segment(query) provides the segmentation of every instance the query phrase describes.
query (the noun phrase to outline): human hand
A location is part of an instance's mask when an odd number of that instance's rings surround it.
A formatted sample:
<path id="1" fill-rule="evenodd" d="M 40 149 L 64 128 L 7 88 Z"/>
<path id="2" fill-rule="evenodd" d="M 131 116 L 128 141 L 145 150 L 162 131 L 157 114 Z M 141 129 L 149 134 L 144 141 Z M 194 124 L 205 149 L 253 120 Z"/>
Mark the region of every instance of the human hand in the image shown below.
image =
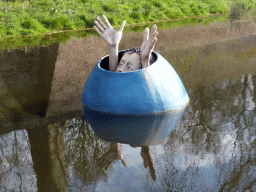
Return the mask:
<path id="1" fill-rule="evenodd" d="M 141 155 L 144 161 L 144 166 L 145 168 L 149 168 L 151 176 L 151 177 L 155 182 L 156 180 L 156 171 L 155 171 L 153 159 L 150 151 L 149 146 L 142 146 L 141 151 Z"/>
<path id="2" fill-rule="evenodd" d="M 111 149 L 103 155 L 98 161 L 98 163 L 97 161 L 99 167 L 101 168 L 105 168 L 107 170 L 114 161 L 119 159 L 121 160 L 123 165 L 126 166 L 127 166 L 127 164 L 123 158 L 123 156 L 120 149 L 116 150 L 113 150 Z"/>
<path id="3" fill-rule="evenodd" d="M 158 35 L 157 28 L 158 27 L 154 24 L 152 27 L 152 29 L 150 33 L 150 37 L 149 34 L 149 29 L 147 26 L 144 31 L 144 35 L 143 42 L 141 46 L 141 60 L 144 61 L 149 61 L 150 57 L 151 54 L 154 48 L 154 46 L 157 40 L 156 36 Z"/>
<path id="4" fill-rule="evenodd" d="M 94 28 L 101 37 L 107 42 L 109 46 L 114 46 L 119 44 L 122 37 L 122 32 L 124 28 L 126 21 L 126 20 L 122 22 L 122 23 L 119 30 L 118 31 L 114 30 L 110 23 L 109 22 L 105 15 L 102 15 L 103 19 L 104 19 L 107 26 L 102 22 L 99 16 L 96 17 L 97 21 L 94 21 L 95 25 L 94 24 Z"/>

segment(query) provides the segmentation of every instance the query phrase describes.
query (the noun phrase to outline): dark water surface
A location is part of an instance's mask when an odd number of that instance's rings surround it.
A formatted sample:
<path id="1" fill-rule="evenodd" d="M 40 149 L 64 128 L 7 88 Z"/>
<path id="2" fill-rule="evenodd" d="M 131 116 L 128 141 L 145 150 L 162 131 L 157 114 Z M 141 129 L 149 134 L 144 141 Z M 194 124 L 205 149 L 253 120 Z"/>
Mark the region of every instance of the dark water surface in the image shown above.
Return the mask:
<path id="1" fill-rule="evenodd" d="M 19 50 L 4 52 L 0 58 L 0 191 L 174 191 L 244 191 L 248 192 L 256 191 L 256 105 L 256 37 L 252 35 L 222 42 L 181 49 L 170 49 L 166 46 L 162 46 L 165 39 L 154 49 L 170 62 L 180 76 L 186 88 L 190 98 L 190 102 L 176 127 L 162 144 L 150 147 L 156 172 L 156 182 L 152 180 L 149 170 L 144 168 L 139 148 L 133 148 L 126 144 L 121 144 L 121 151 L 129 167 L 124 167 L 120 161 L 115 162 L 107 171 L 100 169 L 95 162 L 109 149 L 110 144 L 98 138 L 87 123 L 82 121 L 82 105 L 80 100 L 84 84 L 91 70 L 100 58 L 108 54 L 108 50 L 103 40 L 93 37 L 80 40 L 70 40 L 67 44 L 55 43 L 47 47 L 40 47 L 29 51 Z M 141 39 L 143 35 L 131 34 L 133 44 L 127 41 L 120 45 L 120 50 L 136 46 L 137 39 Z M 81 54 L 76 53 L 81 49 Z"/>

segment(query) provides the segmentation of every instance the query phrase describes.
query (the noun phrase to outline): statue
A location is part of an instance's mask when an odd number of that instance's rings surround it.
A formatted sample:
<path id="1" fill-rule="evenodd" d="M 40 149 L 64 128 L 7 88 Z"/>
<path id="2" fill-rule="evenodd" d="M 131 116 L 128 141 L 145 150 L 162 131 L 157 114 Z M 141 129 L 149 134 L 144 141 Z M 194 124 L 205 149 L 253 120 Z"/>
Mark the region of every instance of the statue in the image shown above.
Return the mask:
<path id="1" fill-rule="evenodd" d="M 118 31 L 114 30 L 105 16 L 103 15 L 106 25 L 105 25 L 98 16 L 94 28 L 98 33 L 109 45 L 110 54 L 100 59 L 91 72 L 85 84 L 82 95 L 83 112 L 86 119 L 97 136 L 102 139 L 111 143 L 110 149 L 98 162 L 100 166 L 108 168 L 114 160 L 121 160 L 124 166 L 127 166 L 120 149 L 119 143 L 126 143 L 133 147 L 142 147 L 141 151 L 141 155 L 144 161 L 144 167 L 149 168 L 153 180 L 157 179 L 153 161 L 149 146 L 156 145 L 162 143 L 175 127 L 182 115 L 189 101 L 188 95 L 180 78 L 170 63 L 159 54 L 153 50 L 155 44 L 157 40 L 156 36 L 158 34 L 156 25 L 153 26 L 149 35 L 149 28 L 144 29 L 144 37 L 141 47 L 118 51 L 118 46 L 122 36 L 122 32 L 126 21 L 122 22 L 120 29 Z"/>
<path id="2" fill-rule="evenodd" d="M 95 21 L 95 25 L 94 28 L 101 37 L 108 43 L 110 51 L 109 68 L 110 71 L 123 72 L 134 71 L 149 66 L 151 54 L 154 48 L 154 46 L 157 40 L 156 36 L 158 35 L 157 29 L 157 25 L 153 25 L 151 32 L 149 37 L 149 28 L 147 27 L 144 32 L 144 37 L 143 42 L 140 48 L 135 48 L 127 50 L 126 51 L 123 56 L 121 60 L 118 65 L 118 47 L 122 36 L 122 32 L 124 28 L 126 21 L 123 21 L 119 30 L 117 31 L 113 29 L 107 18 L 104 15 L 102 16 L 105 21 L 107 25 L 107 26 L 103 23 L 99 17 L 97 17 L 97 21 Z"/>
<path id="3" fill-rule="evenodd" d="M 151 54 L 154 48 L 154 46 L 157 40 L 156 36 L 158 35 L 157 27 L 154 23 L 151 32 L 149 36 L 149 28 L 147 27 L 144 32 L 143 42 L 140 48 L 134 48 L 126 50 L 119 63 L 118 62 L 118 48 L 120 41 L 122 37 L 122 32 L 124 28 L 126 21 L 123 21 L 119 30 L 115 31 L 104 14 L 103 18 L 106 24 L 106 26 L 101 20 L 98 16 L 94 28 L 101 37 L 108 43 L 110 51 L 109 60 L 109 70 L 117 72 L 129 72 L 148 67 L 153 61 Z M 111 142 L 111 146 L 109 151 L 102 156 L 98 163 L 102 167 L 108 168 L 113 161 L 120 159 L 125 167 L 127 164 L 124 159 L 120 149 L 119 143 Z M 154 167 L 153 159 L 150 150 L 149 146 L 141 146 L 141 155 L 144 161 L 145 168 L 149 168 L 153 180 L 156 181 L 156 173 Z M 130 145 L 133 147 L 140 147 L 138 146 Z"/>

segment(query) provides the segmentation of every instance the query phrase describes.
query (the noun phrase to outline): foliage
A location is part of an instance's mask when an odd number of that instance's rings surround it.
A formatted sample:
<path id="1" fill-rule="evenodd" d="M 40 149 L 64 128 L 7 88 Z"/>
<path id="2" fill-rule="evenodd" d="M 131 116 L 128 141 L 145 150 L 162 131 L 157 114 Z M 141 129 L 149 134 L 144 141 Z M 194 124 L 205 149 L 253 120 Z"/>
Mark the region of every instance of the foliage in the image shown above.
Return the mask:
<path id="1" fill-rule="evenodd" d="M 132 29 L 127 26 L 138 22 L 142 26 L 148 22 L 155 22 L 173 19 L 184 19 L 182 20 L 171 22 L 172 27 L 198 22 L 198 19 L 190 20 L 190 17 L 198 17 L 205 16 L 204 23 L 209 23 L 209 14 L 217 14 L 221 13 L 225 18 L 229 12 L 229 18 L 236 19 L 246 18 L 251 17 L 255 18 L 256 14 L 255 8 L 256 0 L 192 0 L 150 0 L 146 1 L 138 0 L 131 1 L 119 0 L 59 0 L 55 1 L 51 0 L 38 0 L 28 1 L 22 0 L 14 1 L 0 1 L 0 52 L 4 48 L 8 49 L 19 48 L 27 44 L 28 40 L 24 41 L 24 39 L 35 39 L 37 43 L 43 46 L 53 41 L 49 35 L 49 39 L 41 37 L 44 34 L 52 34 L 58 42 L 62 41 L 66 41 L 72 36 L 85 37 L 95 33 L 93 27 L 96 16 L 106 15 L 113 27 L 119 29 L 121 23 L 125 20 L 127 21 L 125 31 L 130 30 L 139 30 L 138 26 Z M 60 33 L 57 38 L 55 32 L 66 32 L 62 34 Z M 37 45 L 29 40 L 31 47 Z M 8 39 L 12 36 L 13 40 Z M 19 38 L 16 37 L 23 36 Z"/>
<path id="2" fill-rule="evenodd" d="M 180 18 L 188 16 L 196 16 L 207 15 L 211 13 L 219 13 L 226 14 L 230 10 L 231 0 L 149 0 L 147 1 L 137 0 L 130 1 L 120 0 L 57 0 L 59 1 L 47 0 L 42 1 L 38 0 L 28 1 L 24 0 L 0 1 L 0 36 L 2 37 L 22 35 L 48 33 L 59 30 L 64 30 L 83 29 L 86 27 L 93 27 L 96 16 L 105 14 L 113 26 L 120 25 L 123 20 L 127 20 L 127 24 L 148 22 L 149 21 L 165 20 L 175 18 Z M 251 11 L 255 8 L 256 0 L 237 0 L 246 11 Z"/>

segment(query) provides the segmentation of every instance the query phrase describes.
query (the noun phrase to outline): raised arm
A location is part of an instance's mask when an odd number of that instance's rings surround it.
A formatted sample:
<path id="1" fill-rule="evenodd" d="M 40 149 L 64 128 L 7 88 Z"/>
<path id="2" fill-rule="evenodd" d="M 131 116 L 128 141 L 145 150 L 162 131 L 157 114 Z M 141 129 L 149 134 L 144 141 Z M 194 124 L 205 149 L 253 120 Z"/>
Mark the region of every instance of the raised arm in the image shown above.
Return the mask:
<path id="1" fill-rule="evenodd" d="M 149 35 L 149 27 L 145 28 L 143 42 L 141 46 L 141 56 L 142 68 L 144 68 L 150 65 L 150 57 L 152 52 L 154 48 L 154 46 L 157 40 L 156 36 L 158 35 L 157 28 L 158 27 L 154 24 L 151 31 L 150 36 Z"/>
<path id="2" fill-rule="evenodd" d="M 100 17 L 96 17 L 97 21 L 95 21 L 95 25 L 94 28 L 101 37 L 108 43 L 110 52 L 109 59 L 109 70 L 112 71 L 116 71 L 116 69 L 118 65 L 118 48 L 120 41 L 122 37 L 122 32 L 124 28 L 126 21 L 126 20 L 122 22 L 122 23 L 119 30 L 115 31 L 104 14 L 103 16 L 102 16 L 106 24 L 106 25 L 101 21 Z"/>

